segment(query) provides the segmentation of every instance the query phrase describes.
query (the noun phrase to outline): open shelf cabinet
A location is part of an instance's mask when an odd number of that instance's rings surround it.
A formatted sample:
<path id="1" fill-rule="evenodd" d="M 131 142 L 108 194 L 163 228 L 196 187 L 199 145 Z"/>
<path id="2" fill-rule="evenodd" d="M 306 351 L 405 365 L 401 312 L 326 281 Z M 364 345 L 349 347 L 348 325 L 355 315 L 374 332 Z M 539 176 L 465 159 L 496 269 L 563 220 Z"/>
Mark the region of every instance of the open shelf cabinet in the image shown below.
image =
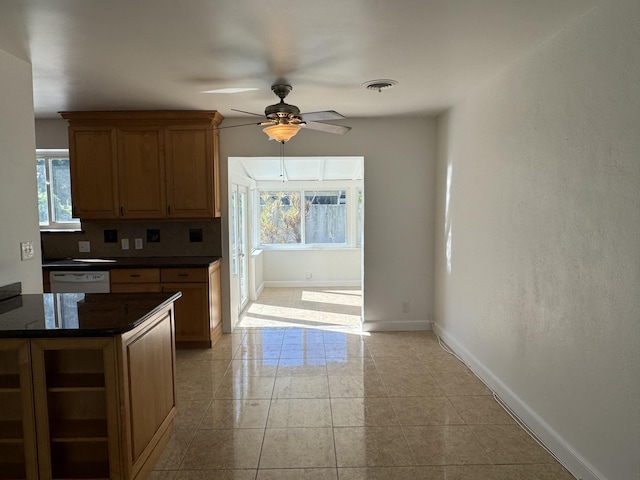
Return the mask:
<path id="1" fill-rule="evenodd" d="M 29 341 L 20 339 L 1 339 L 0 345 L 0 480 L 19 480 L 36 477 L 37 468 L 32 386 Z"/>
<path id="2" fill-rule="evenodd" d="M 112 471 L 118 471 L 118 459 L 117 424 L 113 423 L 117 417 L 116 378 L 116 361 L 113 339 L 86 338 L 81 340 L 57 339 L 41 339 L 32 341 L 32 351 L 37 432 L 40 460 L 40 478 L 56 480 L 88 478 L 95 479 L 113 479 Z"/>

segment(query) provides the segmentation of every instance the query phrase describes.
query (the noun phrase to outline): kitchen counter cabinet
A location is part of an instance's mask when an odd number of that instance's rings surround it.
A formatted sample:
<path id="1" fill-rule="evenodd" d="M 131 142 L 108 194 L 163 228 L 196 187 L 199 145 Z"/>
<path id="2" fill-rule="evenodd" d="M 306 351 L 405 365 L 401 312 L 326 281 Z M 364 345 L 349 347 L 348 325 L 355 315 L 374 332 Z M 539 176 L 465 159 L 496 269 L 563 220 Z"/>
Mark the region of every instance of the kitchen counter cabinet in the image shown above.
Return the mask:
<path id="1" fill-rule="evenodd" d="M 175 398 L 174 302 L 179 295 L 153 294 L 147 296 L 120 294 L 56 294 L 22 296 L 12 309 L 3 313 L 0 343 L 0 444 L 0 478 L 53 480 L 64 479 L 91 479 L 139 480 L 146 479 L 169 439 L 176 411 Z M 42 319 L 34 320 L 37 305 L 45 305 Z M 53 313 L 63 315 L 54 321 L 49 318 Z M 56 310 L 55 302 L 66 307 Z M 32 329 L 18 329 L 21 324 Z"/>
<path id="2" fill-rule="evenodd" d="M 111 269 L 111 289 L 112 293 L 127 292 L 166 292 L 181 291 L 182 297 L 175 302 L 175 324 L 176 346 L 180 348 L 210 348 L 222 334 L 220 284 L 220 262 L 216 261 L 204 267 Z"/>
<path id="3" fill-rule="evenodd" d="M 176 343 L 177 347 L 196 348 L 210 348 L 222 335 L 220 286 L 220 263 L 217 262 L 207 268 L 171 268 L 161 269 L 161 287 L 164 292 L 177 291 L 182 292 L 182 298 L 176 302 Z"/>
<path id="4" fill-rule="evenodd" d="M 216 129 L 223 117 L 215 111 L 123 111 L 119 112 L 62 112 L 62 117 L 69 122 L 69 135 L 72 195 L 75 215 L 84 220 L 135 219 L 198 219 L 220 217 L 219 164 L 219 135 Z"/>

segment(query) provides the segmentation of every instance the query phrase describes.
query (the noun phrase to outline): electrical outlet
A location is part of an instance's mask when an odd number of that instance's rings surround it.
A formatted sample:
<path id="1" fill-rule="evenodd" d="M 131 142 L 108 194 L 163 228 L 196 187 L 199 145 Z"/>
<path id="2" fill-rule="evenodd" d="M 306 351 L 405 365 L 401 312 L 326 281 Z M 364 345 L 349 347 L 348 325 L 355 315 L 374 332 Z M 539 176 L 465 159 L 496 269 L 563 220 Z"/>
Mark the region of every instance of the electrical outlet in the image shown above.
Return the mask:
<path id="1" fill-rule="evenodd" d="M 85 253 L 90 252 L 90 241 L 79 241 L 78 244 L 78 248 L 79 252 L 81 252 Z"/>
<path id="2" fill-rule="evenodd" d="M 134 244 L 135 242 L 135 249 L 139 250 L 142 249 L 143 249 L 143 242 L 142 238 L 136 238 Z"/>
<path id="3" fill-rule="evenodd" d="M 312 277 L 312 273 L 310 272 L 306 272 L 304 273 L 305 279 L 311 279 Z"/>
<path id="4" fill-rule="evenodd" d="M 125 238 L 124 237 L 121 241 L 121 246 L 122 250 L 128 250 L 129 248 L 129 239 Z"/>
<path id="5" fill-rule="evenodd" d="M 409 302 L 403 302 L 402 305 L 402 313 L 409 313 Z"/>
<path id="6" fill-rule="evenodd" d="M 20 243 L 21 249 L 21 259 L 22 261 L 29 260 L 33 259 L 35 255 L 34 249 L 32 241 L 26 241 Z"/>

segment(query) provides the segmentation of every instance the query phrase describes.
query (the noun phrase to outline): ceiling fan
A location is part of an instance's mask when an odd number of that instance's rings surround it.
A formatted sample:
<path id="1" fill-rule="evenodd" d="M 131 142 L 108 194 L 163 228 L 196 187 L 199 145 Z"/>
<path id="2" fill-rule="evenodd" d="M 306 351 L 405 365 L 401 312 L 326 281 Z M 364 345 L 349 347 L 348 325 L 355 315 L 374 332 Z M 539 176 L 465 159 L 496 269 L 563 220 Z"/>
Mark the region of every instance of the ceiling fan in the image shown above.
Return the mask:
<path id="1" fill-rule="evenodd" d="M 282 143 L 287 142 L 303 128 L 337 134 L 346 134 L 352 127 L 323 123 L 319 121 L 343 119 L 346 117 L 335 111 L 331 110 L 306 113 L 301 113 L 297 106 L 285 103 L 284 100 L 293 88 L 290 84 L 273 84 L 271 90 L 280 98 L 280 102 L 266 107 L 264 115 L 266 120 L 260 123 L 244 124 L 218 128 L 229 128 L 250 125 L 257 125 L 264 126 L 263 131 L 272 139 Z M 233 111 L 262 117 L 263 115 L 255 113 L 232 109 Z"/>

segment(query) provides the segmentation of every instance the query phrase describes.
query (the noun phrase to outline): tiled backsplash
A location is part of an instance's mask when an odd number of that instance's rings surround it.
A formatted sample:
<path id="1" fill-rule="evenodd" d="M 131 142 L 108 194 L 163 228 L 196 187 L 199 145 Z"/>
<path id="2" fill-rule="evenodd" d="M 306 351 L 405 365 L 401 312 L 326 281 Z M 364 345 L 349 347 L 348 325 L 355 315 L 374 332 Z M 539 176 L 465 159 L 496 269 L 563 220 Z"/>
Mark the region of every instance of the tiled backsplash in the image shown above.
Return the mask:
<path id="1" fill-rule="evenodd" d="M 222 256 L 221 233 L 221 219 L 214 219 L 210 221 L 186 222 L 95 223 L 82 222 L 83 232 L 45 232 L 41 233 L 43 257 L 45 260 L 69 258 L 120 257 L 194 256 Z M 90 252 L 79 252 L 79 241 L 89 242 Z M 129 250 L 122 250 L 122 239 L 128 239 Z M 142 249 L 136 249 L 136 245 L 141 239 Z"/>

